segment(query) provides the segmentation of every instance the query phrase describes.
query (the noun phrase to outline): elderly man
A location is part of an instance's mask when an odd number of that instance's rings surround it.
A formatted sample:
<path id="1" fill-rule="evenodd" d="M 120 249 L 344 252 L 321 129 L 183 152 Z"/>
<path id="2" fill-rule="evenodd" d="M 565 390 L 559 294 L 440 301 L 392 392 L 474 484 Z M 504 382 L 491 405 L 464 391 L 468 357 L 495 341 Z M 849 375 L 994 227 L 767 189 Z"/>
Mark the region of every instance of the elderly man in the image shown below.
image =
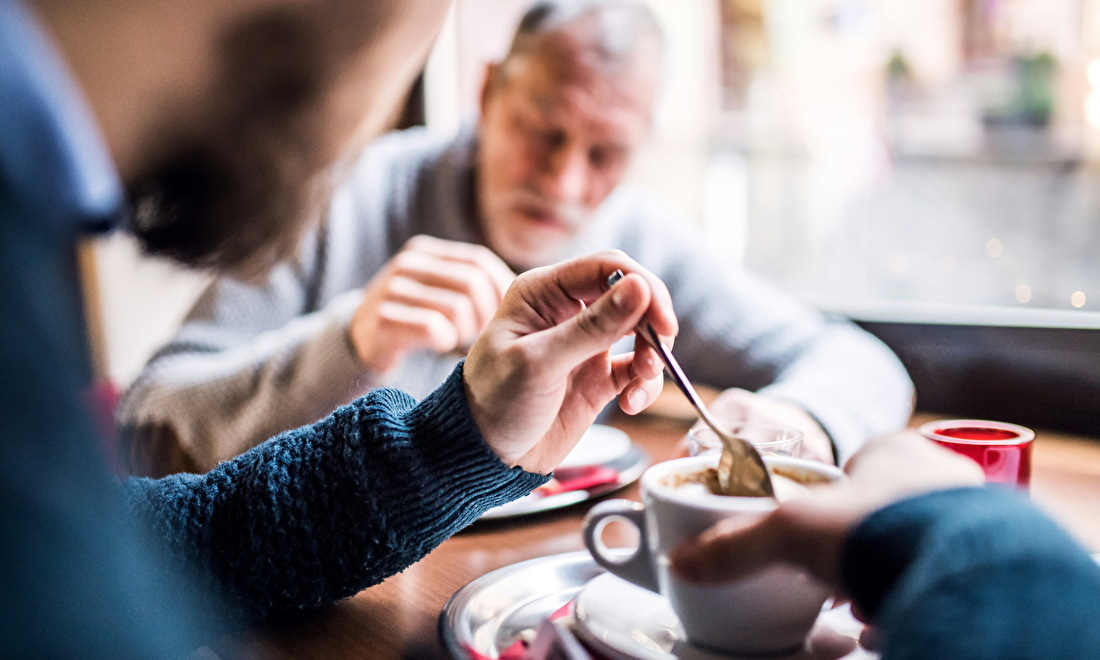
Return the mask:
<path id="1" fill-rule="evenodd" d="M 420 396 L 435 388 L 490 319 L 514 273 L 598 248 L 620 248 L 654 271 L 669 286 L 684 328 L 674 349 L 689 378 L 724 391 L 716 406 L 732 419 L 777 422 L 804 429 L 804 456 L 842 463 L 867 436 L 903 427 L 911 411 L 912 385 L 898 361 L 881 343 L 847 322 L 824 317 L 743 271 L 730 278 L 690 231 L 689 224 L 648 194 L 619 183 L 649 128 L 662 60 L 663 38 L 654 16 L 640 2 L 590 0 L 578 2 L 538 2 L 524 15 L 505 60 L 488 67 L 477 124 L 448 141 L 418 129 L 390 135 L 371 145 L 356 165 L 350 181 L 332 200 L 324 227 L 261 284 L 225 279 L 214 283 L 199 300 L 175 338 L 155 356 L 124 398 L 120 416 L 127 464 L 140 473 L 207 470 L 278 432 L 310 421 L 378 385 L 394 385 Z"/>
<path id="2" fill-rule="evenodd" d="M 408 566 L 487 509 L 528 493 L 557 465 L 606 403 L 618 396 L 625 411 L 636 412 L 655 396 L 661 384 L 658 356 L 644 346 L 634 355 L 610 355 L 610 346 L 644 318 L 668 339 L 677 333 L 667 289 L 622 253 L 608 252 L 533 272 L 516 280 L 469 354 L 439 389 L 419 403 L 397 390 L 376 390 L 311 425 L 277 437 L 208 473 L 116 482 L 107 471 L 83 396 L 90 374 L 74 255 L 81 233 L 110 225 L 123 210 L 124 189 L 133 197 L 133 229 L 150 250 L 196 264 L 254 272 L 298 244 L 303 222 L 319 217 L 313 202 L 329 198 L 334 164 L 381 128 L 423 60 L 448 4 L 431 0 L 191 0 L 182 3 L 139 0 L 0 0 L 0 464 L 0 519 L 3 523 L 0 646 L 9 657 L 182 658 L 206 638 L 207 624 L 318 607 L 354 593 Z M 607 277 L 618 268 L 630 274 L 608 290 Z"/>

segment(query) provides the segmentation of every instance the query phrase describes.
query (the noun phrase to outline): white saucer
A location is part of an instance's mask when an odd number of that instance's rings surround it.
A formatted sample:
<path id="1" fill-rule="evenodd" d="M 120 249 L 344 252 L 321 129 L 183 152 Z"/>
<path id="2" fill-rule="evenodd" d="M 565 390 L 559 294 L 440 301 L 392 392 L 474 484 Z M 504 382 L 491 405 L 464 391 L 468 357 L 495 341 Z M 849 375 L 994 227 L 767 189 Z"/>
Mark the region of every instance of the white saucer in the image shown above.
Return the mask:
<path id="1" fill-rule="evenodd" d="M 567 468 L 605 464 L 616 460 L 627 454 L 631 447 L 631 440 L 625 432 L 605 425 L 593 424 L 584 434 L 573 449 L 560 464 L 559 468 Z"/>
<path id="2" fill-rule="evenodd" d="M 575 605 L 576 632 L 585 643 L 613 660 L 754 660 L 748 656 L 732 656 L 694 647 L 685 641 L 681 625 L 665 598 L 608 573 L 597 576 L 587 583 L 577 597 Z M 845 606 L 823 612 L 816 623 L 844 636 L 858 638 L 862 625 L 852 617 L 849 609 Z M 872 659 L 878 657 L 857 647 L 845 660 Z M 806 651 L 780 657 L 769 656 L 769 660 L 809 660 L 810 656 Z"/>

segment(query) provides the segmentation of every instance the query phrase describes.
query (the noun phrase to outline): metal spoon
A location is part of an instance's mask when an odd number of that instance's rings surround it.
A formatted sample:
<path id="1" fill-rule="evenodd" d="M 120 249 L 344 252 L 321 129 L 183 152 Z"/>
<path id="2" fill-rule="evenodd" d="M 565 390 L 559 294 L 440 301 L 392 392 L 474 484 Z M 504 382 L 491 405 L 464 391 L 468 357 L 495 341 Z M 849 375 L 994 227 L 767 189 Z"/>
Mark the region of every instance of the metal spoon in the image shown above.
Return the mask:
<path id="1" fill-rule="evenodd" d="M 759 453 L 751 443 L 724 430 L 711 414 L 686 376 L 675 358 L 649 324 L 643 321 L 637 328 L 638 334 L 658 352 L 674 382 L 696 409 L 702 419 L 715 433 L 722 443 L 723 447 L 717 472 L 720 489 L 727 495 L 742 496 L 775 496 L 769 473 Z M 617 270 L 606 280 L 609 288 L 625 276 L 621 270 Z"/>

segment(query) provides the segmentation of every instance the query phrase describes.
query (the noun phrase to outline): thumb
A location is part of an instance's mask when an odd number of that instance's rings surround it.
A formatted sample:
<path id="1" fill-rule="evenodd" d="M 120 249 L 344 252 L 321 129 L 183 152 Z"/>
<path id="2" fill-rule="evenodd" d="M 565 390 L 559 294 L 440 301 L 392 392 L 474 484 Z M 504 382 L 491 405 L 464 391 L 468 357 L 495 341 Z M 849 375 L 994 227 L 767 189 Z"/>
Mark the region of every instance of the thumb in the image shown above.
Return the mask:
<path id="1" fill-rule="evenodd" d="M 608 349 L 621 338 L 632 333 L 649 307 L 652 295 L 647 281 L 639 275 L 631 274 L 620 280 L 607 293 L 566 321 L 539 334 L 540 341 L 544 342 L 543 350 L 571 368 Z"/>

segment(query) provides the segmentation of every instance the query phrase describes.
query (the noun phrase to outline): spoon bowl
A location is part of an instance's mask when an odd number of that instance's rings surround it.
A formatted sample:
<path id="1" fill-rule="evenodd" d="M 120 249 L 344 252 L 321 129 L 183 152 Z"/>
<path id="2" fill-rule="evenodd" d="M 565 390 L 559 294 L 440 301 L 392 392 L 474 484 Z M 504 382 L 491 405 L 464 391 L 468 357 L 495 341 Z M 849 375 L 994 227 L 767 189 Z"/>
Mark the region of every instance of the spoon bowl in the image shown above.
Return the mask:
<path id="1" fill-rule="evenodd" d="M 650 325 L 643 321 L 637 328 L 638 335 L 656 350 L 674 382 L 695 408 L 704 422 L 713 430 L 723 446 L 717 472 L 719 486 L 724 494 L 735 496 L 761 496 L 774 497 L 774 491 L 769 473 L 760 454 L 750 442 L 734 435 L 722 427 L 712 415 L 684 373 L 678 362 Z M 617 270 L 607 279 L 608 289 L 625 276 L 621 270 Z"/>

